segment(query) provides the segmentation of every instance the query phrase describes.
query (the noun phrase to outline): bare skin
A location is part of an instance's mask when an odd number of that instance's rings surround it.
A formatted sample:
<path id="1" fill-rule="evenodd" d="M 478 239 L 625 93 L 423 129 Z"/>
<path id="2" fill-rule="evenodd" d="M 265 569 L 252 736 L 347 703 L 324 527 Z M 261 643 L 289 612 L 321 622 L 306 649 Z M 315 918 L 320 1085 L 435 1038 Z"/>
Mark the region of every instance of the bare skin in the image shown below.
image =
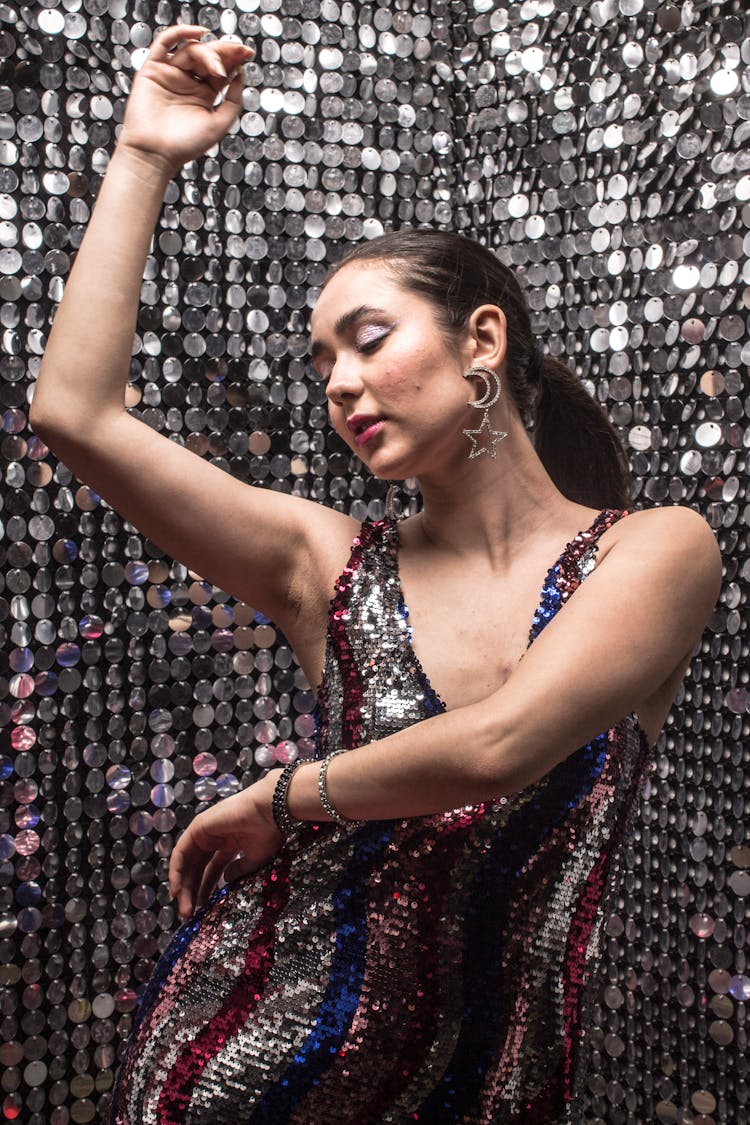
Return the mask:
<path id="1" fill-rule="evenodd" d="M 375 475 L 389 479 L 418 476 L 425 508 L 399 526 L 401 578 L 414 632 L 414 646 L 448 713 L 337 758 L 327 773 L 330 798 L 347 817 L 380 819 L 433 813 L 518 791 L 633 710 L 653 744 L 720 590 L 721 560 L 710 527 L 690 509 L 672 508 L 632 513 L 601 536 L 596 569 L 524 656 L 529 626 L 546 570 L 570 539 L 593 522 L 596 511 L 569 501 L 557 490 L 540 463 L 514 405 L 506 396 L 492 410 L 492 426 L 509 434 L 497 446 L 497 458 L 468 458 L 463 429 L 476 423 L 463 373 L 474 362 L 504 373 L 506 349 L 505 315 L 493 304 L 476 309 L 458 345 L 443 338 L 430 303 L 399 286 L 383 263 L 344 267 L 325 287 L 312 317 L 314 364 L 326 383 L 332 425 Z M 31 412 L 31 424 L 68 466 L 147 536 L 217 586 L 262 610 L 284 629 L 311 684 L 320 682 L 329 600 L 359 526 L 351 518 L 304 500 L 247 486 L 150 429 L 125 411 L 124 395 L 144 260 L 169 177 L 220 139 L 240 113 L 242 77 L 229 78 L 252 53 L 233 41 L 198 43 L 202 28 L 182 27 L 165 30 L 135 81 L 123 129 L 49 340 Z M 197 816 L 175 846 L 169 881 L 183 918 L 204 901 L 217 881 L 255 870 L 284 844 L 269 811 L 277 769 L 258 782 Z M 317 793 L 317 764 L 300 766 L 289 789 L 289 810 L 299 819 L 325 821 Z M 367 437 L 361 435 L 357 417 L 375 421 Z"/>

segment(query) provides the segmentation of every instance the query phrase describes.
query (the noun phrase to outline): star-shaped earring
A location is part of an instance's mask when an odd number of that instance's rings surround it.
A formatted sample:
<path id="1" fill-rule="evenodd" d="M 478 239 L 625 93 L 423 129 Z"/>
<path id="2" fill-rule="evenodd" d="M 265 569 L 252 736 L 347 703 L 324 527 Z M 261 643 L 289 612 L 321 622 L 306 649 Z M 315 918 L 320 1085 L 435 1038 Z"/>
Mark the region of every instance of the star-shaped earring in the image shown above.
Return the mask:
<path id="1" fill-rule="evenodd" d="M 475 458 L 486 452 L 494 461 L 496 457 L 496 443 L 507 436 L 507 432 L 494 430 L 490 423 L 489 415 L 486 410 L 480 426 L 476 429 L 465 429 L 461 431 L 471 440 L 472 448 L 468 455 L 469 460 Z M 480 443 L 479 435 L 485 430 L 489 444 Z"/>

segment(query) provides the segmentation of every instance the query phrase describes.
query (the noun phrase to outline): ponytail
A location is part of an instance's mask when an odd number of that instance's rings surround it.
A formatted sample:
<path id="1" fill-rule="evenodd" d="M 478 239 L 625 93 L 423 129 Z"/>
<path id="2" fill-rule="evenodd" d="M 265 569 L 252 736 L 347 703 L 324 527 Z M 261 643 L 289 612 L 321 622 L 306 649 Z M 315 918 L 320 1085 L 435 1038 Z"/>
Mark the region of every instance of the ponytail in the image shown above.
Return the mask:
<path id="1" fill-rule="evenodd" d="M 557 488 L 568 498 L 591 507 L 627 509 L 631 508 L 631 473 L 627 458 L 618 434 L 603 410 L 587 391 L 581 381 L 567 365 L 545 354 L 538 366 L 539 384 L 533 419 L 533 436 L 536 452 Z"/>

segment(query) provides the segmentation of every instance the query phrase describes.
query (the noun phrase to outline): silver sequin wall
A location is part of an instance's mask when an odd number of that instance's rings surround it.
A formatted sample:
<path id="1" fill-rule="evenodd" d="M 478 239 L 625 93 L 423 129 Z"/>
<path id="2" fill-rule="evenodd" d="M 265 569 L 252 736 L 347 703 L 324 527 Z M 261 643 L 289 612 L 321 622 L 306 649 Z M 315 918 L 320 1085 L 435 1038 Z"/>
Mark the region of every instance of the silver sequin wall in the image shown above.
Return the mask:
<path id="1" fill-rule="evenodd" d="M 383 489 L 327 430 L 324 398 L 306 359 L 306 318 L 328 263 L 353 243 L 401 225 L 429 224 L 479 235 L 525 278 L 536 328 L 553 354 L 569 356 L 619 427 L 633 460 L 638 506 L 683 503 L 702 511 L 718 535 L 728 571 L 721 598 L 664 730 L 629 852 L 623 891 L 607 930 L 586 1119 L 590 1123 L 747 1121 L 746 963 L 750 852 L 743 825 L 750 698 L 744 612 L 750 571 L 746 488 L 750 347 L 750 20 L 742 1 L 399 0 L 357 4 L 332 0 L 231 0 L 203 6 L 169 0 L 51 0 L 43 6 L 0 5 L 0 448 L 3 464 L 0 611 L 0 802 L 1 1120 L 47 1125 L 100 1120 L 139 993 L 177 921 L 164 884 L 172 842 L 199 808 L 246 785 L 265 766 L 311 750 L 313 696 L 283 638 L 265 618 L 169 558 L 60 464 L 28 427 L 28 407 L 46 336 L 115 138 L 134 71 L 158 27 L 179 20 L 254 39 L 257 51 L 238 129 L 172 182 L 146 268 L 132 362 L 130 404 L 146 423 L 248 482 L 311 497 L 362 517 L 383 515 Z"/>

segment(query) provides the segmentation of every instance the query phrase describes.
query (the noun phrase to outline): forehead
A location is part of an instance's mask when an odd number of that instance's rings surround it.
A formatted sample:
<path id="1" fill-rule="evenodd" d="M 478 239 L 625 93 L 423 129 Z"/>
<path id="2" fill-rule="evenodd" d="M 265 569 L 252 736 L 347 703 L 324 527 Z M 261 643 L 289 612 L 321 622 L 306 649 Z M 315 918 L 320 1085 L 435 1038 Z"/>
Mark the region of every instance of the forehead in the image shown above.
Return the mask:
<path id="1" fill-rule="evenodd" d="M 400 284 L 385 262 L 358 263 L 354 262 L 341 268 L 324 287 L 316 303 L 311 316 L 311 327 L 313 331 L 322 332 L 350 309 L 360 305 L 387 307 L 392 304 L 402 304 L 405 299 L 415 297 Z"/>

